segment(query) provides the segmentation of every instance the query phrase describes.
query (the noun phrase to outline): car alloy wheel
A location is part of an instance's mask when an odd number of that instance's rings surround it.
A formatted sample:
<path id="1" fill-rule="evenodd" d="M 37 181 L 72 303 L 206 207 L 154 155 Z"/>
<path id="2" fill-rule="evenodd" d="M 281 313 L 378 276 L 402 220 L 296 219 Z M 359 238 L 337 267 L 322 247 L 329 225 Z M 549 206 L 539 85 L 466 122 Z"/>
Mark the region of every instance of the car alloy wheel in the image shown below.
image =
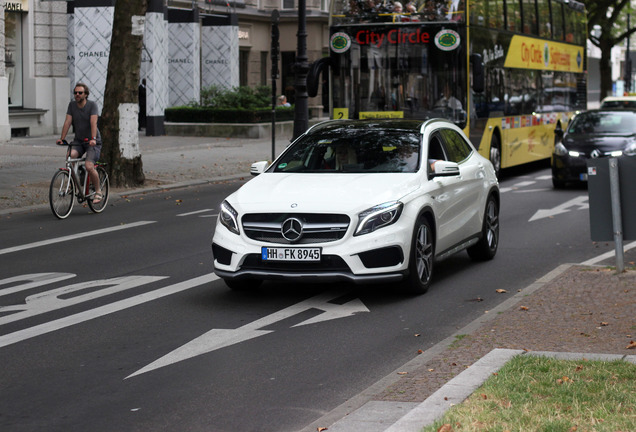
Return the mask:
<path id="1" fill-rule="evenodd" d="M 475 260 L 489 260 L 495 257 L 498 248 L 499 230 L 499 206 L 494 196 L 490 195 L 487 202 L 484 214 L 484 218 L 481 238 L 475 245 L 468 248 L 467 251 L 470 257 Z"/>
<path id="2" fill-rule="evenodd" d="M 434 249 L 433 236 L 429 221 L 423 216 L 419 218 L 414 230 L 414 235 L 411 248 L 409 267 L 409 274 L 404 282 L 403 287 L 407 292 L 414 294 L 422 294 L 426 292 L 430 285 L 433 273 Z"/>

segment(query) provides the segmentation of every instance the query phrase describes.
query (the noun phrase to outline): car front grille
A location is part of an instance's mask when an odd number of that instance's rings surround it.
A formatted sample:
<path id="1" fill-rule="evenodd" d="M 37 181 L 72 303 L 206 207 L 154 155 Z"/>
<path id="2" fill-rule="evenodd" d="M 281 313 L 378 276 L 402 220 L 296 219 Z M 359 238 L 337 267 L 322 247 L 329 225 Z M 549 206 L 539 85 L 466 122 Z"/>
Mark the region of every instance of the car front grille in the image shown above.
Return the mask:
<path id="1" fill-rule="evenodd" d="M 332 242 L 343 238 L 351 222 L 347 215 L 333 214 L 287 213 L 269 213 L 267 214 L 247 214 L 242 219 L 242 226 L 246 235 L 251 239 L 267 243 L 290 244 L 312 244 Z M 283 226 L 292 218 L 303 227 L 298 238 L 289 235 L 285 236 Z"/>

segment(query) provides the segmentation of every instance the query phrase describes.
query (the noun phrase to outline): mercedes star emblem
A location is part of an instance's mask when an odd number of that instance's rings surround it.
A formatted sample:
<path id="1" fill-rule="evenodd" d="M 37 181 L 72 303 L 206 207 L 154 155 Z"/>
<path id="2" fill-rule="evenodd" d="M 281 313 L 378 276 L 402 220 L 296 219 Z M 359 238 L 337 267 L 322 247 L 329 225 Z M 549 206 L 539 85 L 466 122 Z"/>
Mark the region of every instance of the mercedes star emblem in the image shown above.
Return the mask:
<path id="1" fill-rule="evenodd" d="M 297 241 L 301 238 L 303 230 L 303 226 L 302 221 L 296 218 L 287 218 L 283 223 L 281 227 L 281 232 L 283 237 L 287 240 L 291 242 Z"/>

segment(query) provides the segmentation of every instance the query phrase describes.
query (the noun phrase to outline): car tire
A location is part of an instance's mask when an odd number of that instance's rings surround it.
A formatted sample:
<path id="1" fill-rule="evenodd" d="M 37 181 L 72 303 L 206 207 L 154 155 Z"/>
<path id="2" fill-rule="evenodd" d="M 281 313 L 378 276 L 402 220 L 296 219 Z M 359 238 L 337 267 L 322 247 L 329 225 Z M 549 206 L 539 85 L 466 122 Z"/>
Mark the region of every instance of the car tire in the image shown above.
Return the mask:
<path id="1" fill-rule="evenodd" d="M 483 261 L 492 259 L 496 254 L 498 248 L 499 238 L 499 206 L 497 201 L 493 195 L 490 195 L 486 204 L 481 236 L 480 240 L 474 245 L 468 248 L 467 251 L 471 259 Z"/>
<path id="2" fill-rule="evenodd" d="M 224 279 L 225 284 L 233 291 L 249 291 L 257 289 L 261 285 L 263 281 L 255 279 L 242 279 L 238 280 L 232 279 Z"/>
<path id="3" fill-rule="evenodd" d="M 408 274 L 402 284 L 403 291 L 412 294 L 422 294 L 426 293 L 431 283 L 433 273 L 434 261 L 434 243 L 433 234 L 429 220 L 421 215 L 414 228 L 409 257 L 409 261 Z"/>

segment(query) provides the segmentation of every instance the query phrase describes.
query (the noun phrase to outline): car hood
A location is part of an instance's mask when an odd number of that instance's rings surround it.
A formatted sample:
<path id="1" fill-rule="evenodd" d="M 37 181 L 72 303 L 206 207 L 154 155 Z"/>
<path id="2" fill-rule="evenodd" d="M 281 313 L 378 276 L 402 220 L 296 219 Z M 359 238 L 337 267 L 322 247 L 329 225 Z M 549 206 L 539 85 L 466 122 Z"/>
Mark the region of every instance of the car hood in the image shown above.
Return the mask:
<path id="1" fill-rule="evenodd" d="M 228 201 L 239 213 L 252 212 L 279 212 L 291 210 L 299 212 L 335 212 L 346 213 L 364 210 L 375 205 L 402 198 L 420 187 L 421 181 L 419 174 L 410 173 L 390 174 L 309 174 L 287 173 L 263 173 L 250 181 L 229 197 Z"/>
<path id="2" fill-rule="evenodd" d="M 609 135 L 605 134 L 601 135 L 589 134 L 571 134 L 564 137 L 563 142 L 564 146 L 569 150 L 588 152 L 595 149 L 605 152 L 624 149 L 627 145 L 635 140 L 635 135 Z"/>

